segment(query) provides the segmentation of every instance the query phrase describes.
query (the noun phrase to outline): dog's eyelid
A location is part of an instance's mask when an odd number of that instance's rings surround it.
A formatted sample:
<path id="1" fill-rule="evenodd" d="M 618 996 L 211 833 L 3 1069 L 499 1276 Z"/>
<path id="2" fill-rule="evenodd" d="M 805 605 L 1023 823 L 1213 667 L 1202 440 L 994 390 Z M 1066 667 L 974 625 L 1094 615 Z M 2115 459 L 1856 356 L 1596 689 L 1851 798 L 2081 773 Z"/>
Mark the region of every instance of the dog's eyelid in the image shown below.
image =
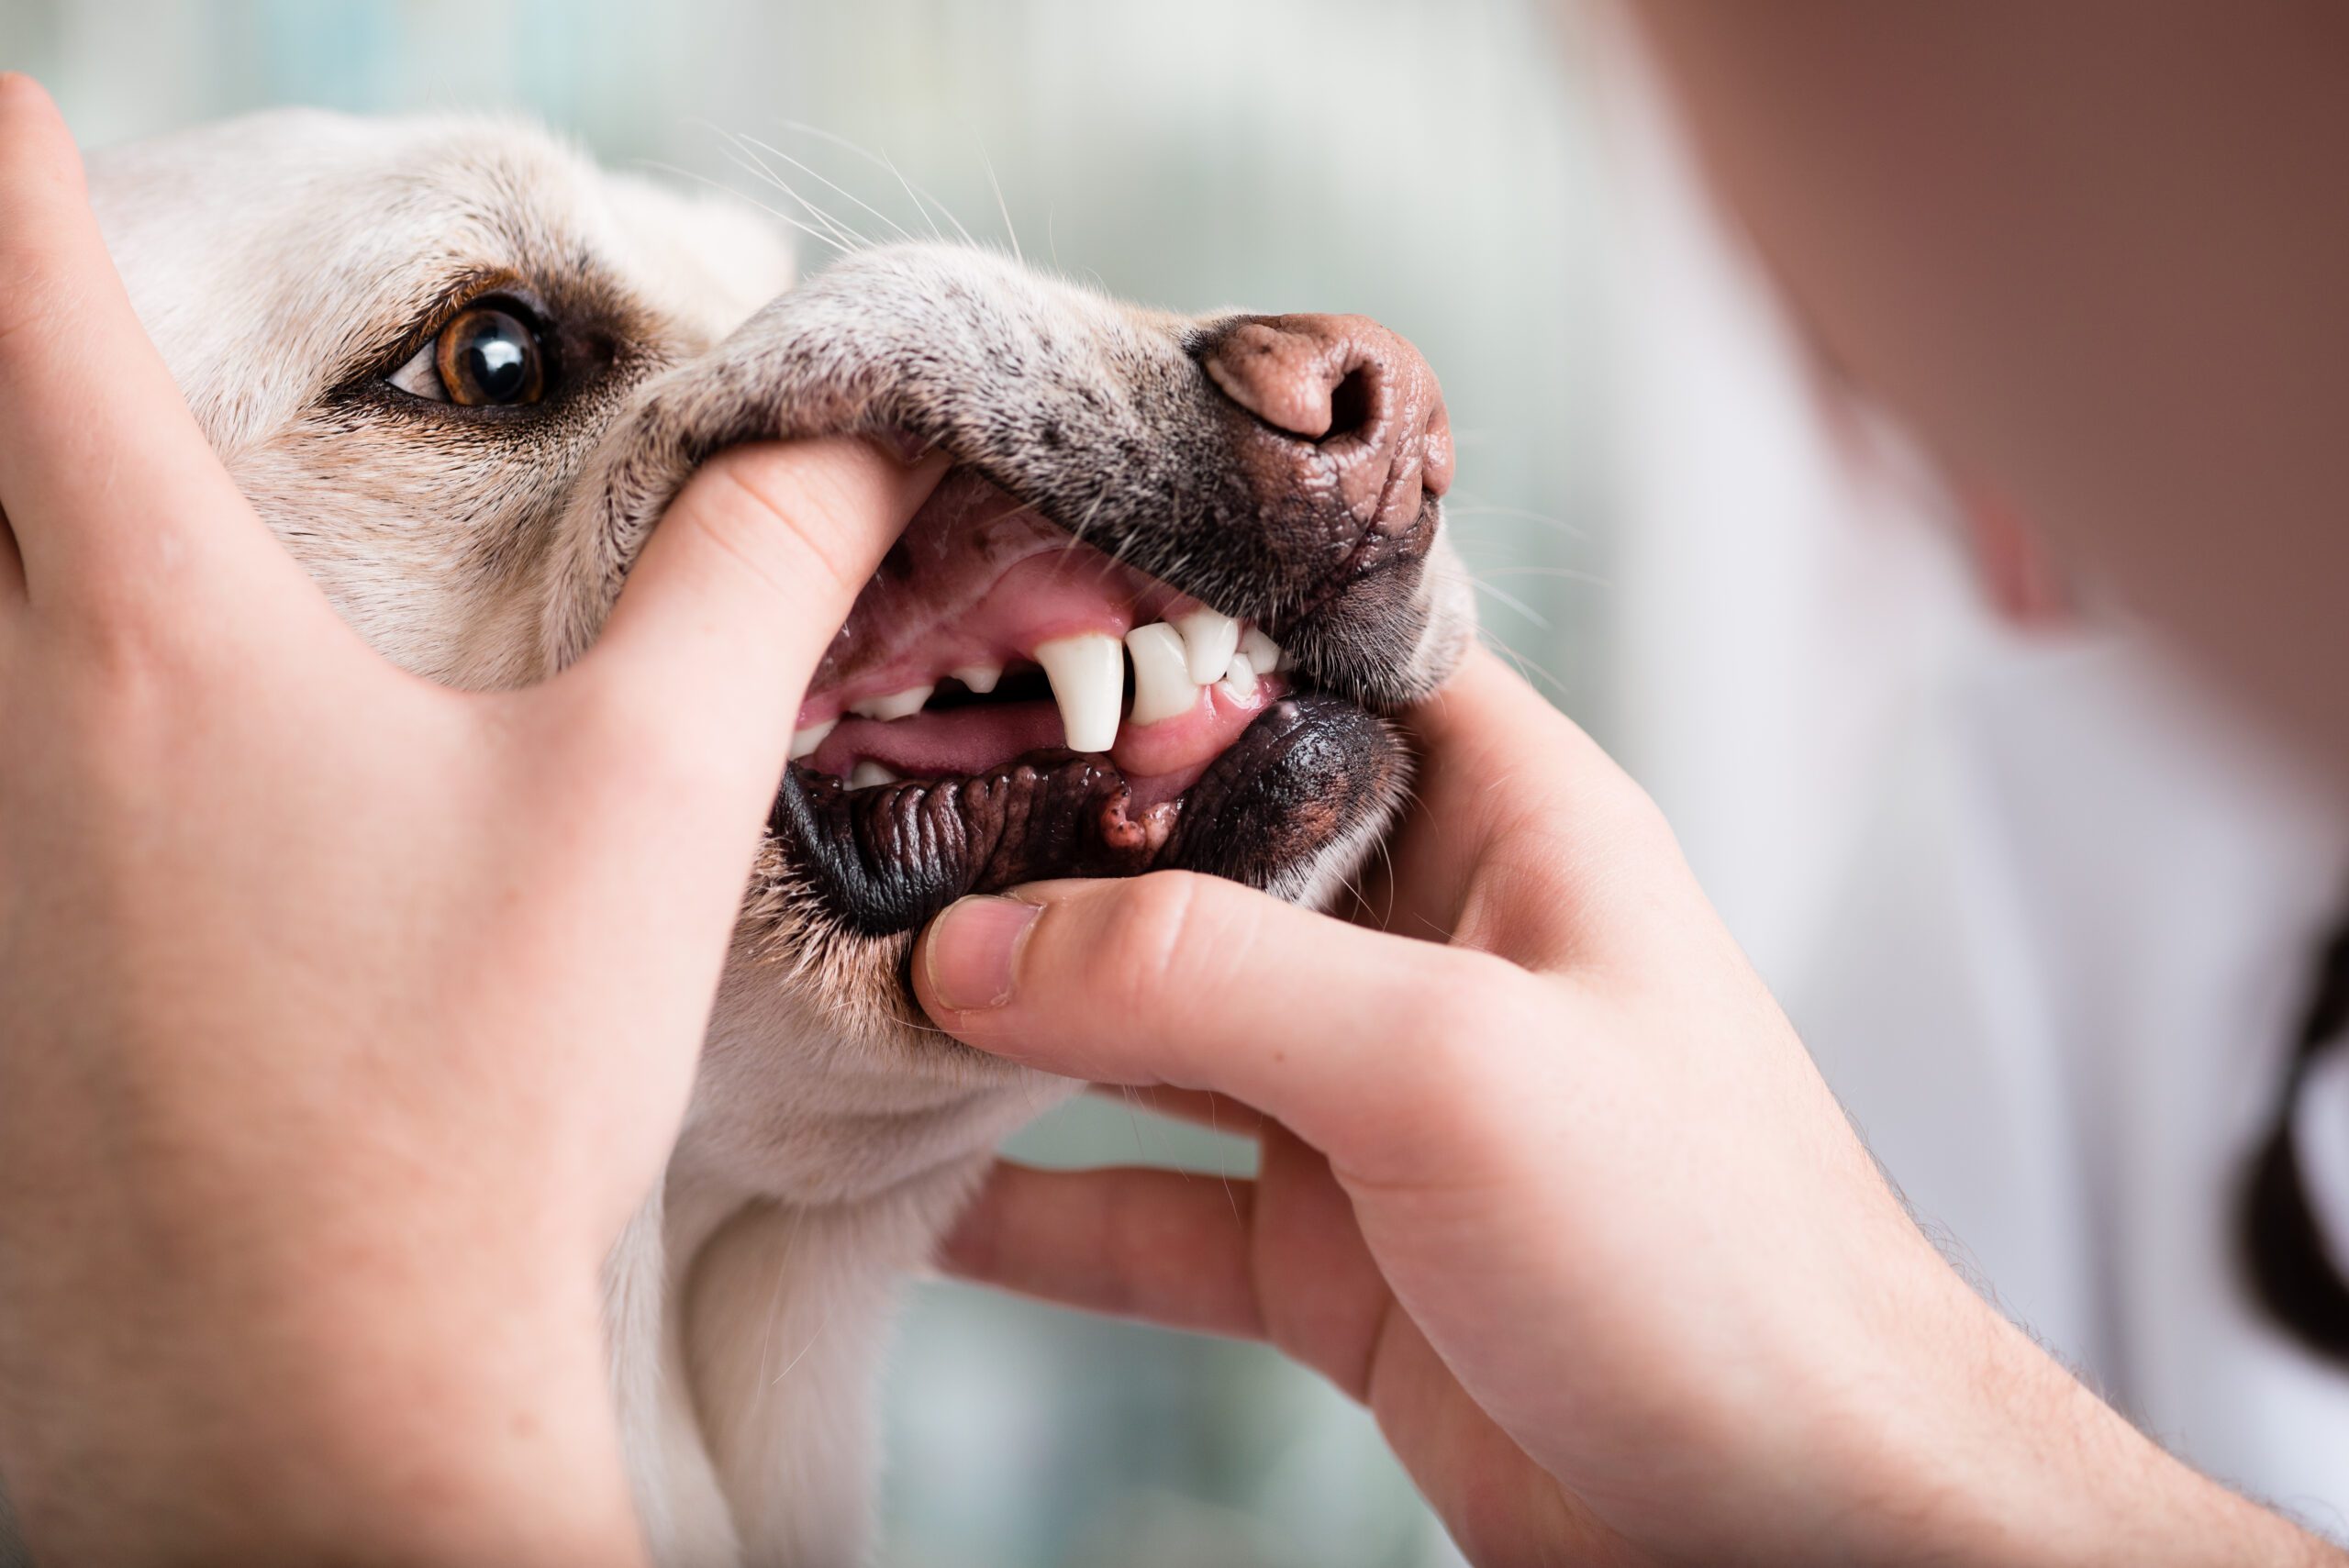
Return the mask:
<path id="1" fill-rule="evenodd" d="M 412 395 L 432 401 L 445 403 L 450 399 L 438 369 L 435 339 L 428 339 L 410 358 L 386 378 L 390 385 Z"/>

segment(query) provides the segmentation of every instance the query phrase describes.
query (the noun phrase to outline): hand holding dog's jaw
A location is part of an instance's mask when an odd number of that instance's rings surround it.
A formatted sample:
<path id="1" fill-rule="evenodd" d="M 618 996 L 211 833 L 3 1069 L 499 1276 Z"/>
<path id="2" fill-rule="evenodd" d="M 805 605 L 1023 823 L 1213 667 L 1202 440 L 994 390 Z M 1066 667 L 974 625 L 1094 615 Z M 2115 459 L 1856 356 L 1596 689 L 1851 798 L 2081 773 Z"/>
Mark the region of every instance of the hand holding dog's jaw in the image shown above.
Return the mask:
<path id="1" fill-rule="evenodd" d="M 0 1475 L 42 1560 L 322 1560 L 362 1540 L 396 1561 L 620 1562 L 638 1556 L 605 1387 L 595 1271 L 671 1149 L 752 849 L 822 638 L 939 475 L 848 440 L 729 453 L 672 506 L 595 652 L 540 688 L 485 696 L 430 686 L 384 662 L 338 619 L 224 475 L 124 298 L 89 213 L 71 141 L 44 95 L 21 76 L 0 84 L 0 707 L 9 739 L 0 777 Z"/>
<path id="2" fill-rule="evenodd" d="M 1338 923 L 1205 878 L 1047 884 L 952 907 L 926 932 L 912 972 L 930 1017 L 965 1041 L 1057 1073 L 1168 1093 L 1174 1111 L 1230 1130 L 1262 1113 L 1260 1174 L 1237 1186 L 1157 1170 L 1052 1173 L 1002 1165 L 946 1249 L 958 1273 L 1074 1305 L 1272 1341 L 1364 1401 L 1473 1561 L 2320 1561 L 2309 1538 L 2186 1471 L 2136 1434 L 1970 1293 L 1900 1210 L 1778 1011 L 1702 899 L 1654 807 L 1590 742 L 1490 658 L 1479 656 L 1410 719 L 1425 757 L 1417 806 L 1368 904 L 1385 931 Z"/>

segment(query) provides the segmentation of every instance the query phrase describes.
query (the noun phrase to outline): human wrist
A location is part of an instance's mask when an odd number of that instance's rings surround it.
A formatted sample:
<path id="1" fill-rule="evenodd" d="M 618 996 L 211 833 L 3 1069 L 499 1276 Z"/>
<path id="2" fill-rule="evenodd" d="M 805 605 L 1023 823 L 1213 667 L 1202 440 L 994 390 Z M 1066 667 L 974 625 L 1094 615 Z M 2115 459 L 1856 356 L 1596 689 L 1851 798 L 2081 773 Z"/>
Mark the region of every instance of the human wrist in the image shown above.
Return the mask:
<path id="1" fill-rule="evenodd" d="M 1846 1515 L 1832 1556 L 1850 1561 L 1927 1560 L 1990 1568 L 2084 1568 L 2122 1560 L 2173 1568 L 2339 1565 L 2345 1559 L 2316 1538 L 2203 1476 L 2150 1440 L 1954 1276 L 1929 1370 L 1876 1427 L 1865 1460 L 1847 1454 L 1862 1501 Z"/>

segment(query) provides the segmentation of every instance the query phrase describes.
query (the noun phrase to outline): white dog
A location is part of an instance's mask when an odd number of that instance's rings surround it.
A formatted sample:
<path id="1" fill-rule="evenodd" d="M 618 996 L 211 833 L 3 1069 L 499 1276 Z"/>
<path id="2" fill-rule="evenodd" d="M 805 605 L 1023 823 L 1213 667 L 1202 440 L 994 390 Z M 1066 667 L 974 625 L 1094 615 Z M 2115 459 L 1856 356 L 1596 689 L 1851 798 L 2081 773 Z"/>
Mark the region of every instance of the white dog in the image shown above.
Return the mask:
<path id="1" fill-rule="evenodd" d="M 875 1378 L 893 1304 L 1005 1134 L 1067 1086 L 974 1054 L 922 1025 L 902 978 L 911 932 L 954 896 L 1035 877 L 1190 867 L 1315 901 L 1348 877 L 1398 809 L 1408 763 L 1378 711 L 1430 691 L 1470 633 L 1466 591 L 1437 531 L 1453 455 L 1435 382 L 1408 344 L 1359 317 L 1181 317 L 1118 304 L 969 248 L 869 250 L 793 288 L 786 246 L 745 207 L 605 173 L 529 129 L 471 118 L 380 123 L 289 111 L 172 137 L 93 160 L 95 202 L 132 295 L 209 438 L 249 496 L 346 618 L 391 660 L 440 681 L 488 688 L 540 679 L 590 642 L 659 513 L 702 458 L 742 439 L 855 430 L 950 453 L 956 466 L 859 601 L 808 695 L 721 986 L 694 1100 L 668 1173 L 607 1267 L 613 1379 L 642 1518 L 662 1563 L 852 1564 L 869 1537 Z"/>

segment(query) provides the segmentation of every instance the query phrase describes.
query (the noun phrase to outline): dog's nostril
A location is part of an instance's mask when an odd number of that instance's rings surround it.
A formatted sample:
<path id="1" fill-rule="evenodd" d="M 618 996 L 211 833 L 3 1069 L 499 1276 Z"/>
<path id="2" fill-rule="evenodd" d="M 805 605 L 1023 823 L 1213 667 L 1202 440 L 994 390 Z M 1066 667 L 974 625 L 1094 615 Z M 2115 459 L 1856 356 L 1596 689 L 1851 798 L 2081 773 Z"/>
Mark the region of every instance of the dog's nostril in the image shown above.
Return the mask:
<path id="1" fill-rule="evenodd" d="M 1203 362 L 1210 378 L 1233 402 L 1277 432 L 1308 440 L 1319 440 L 1331 432 L 1334 421 L 1333 394 L 1344 378 L 1343 345 L 1323 334 L 1292 329 L 1284 320 L 1248 321 L 1235 328 L 1208 352 Z"/>
<path id="2" fill-rule="evenodd" d="M 1232 404 L 1253 417 L 1253 429 L 1239 438 L 1240 451 L 1271 487 L 1295 482 L 1293 464 L 1319 447 L 1318 461 L 1335 464 L 1350 507 L 1383 505 L 1393 478 L 1417 481 L 1390 498 L 1415 509 L 1420 491 L 1441 496 L 1452 482 L 1452 450 L 1442 394 L 1427 363 L 1408 341 L 1364 317 L 1308 315 L 1242 318 L 1201 346 L 1199 358 L 1208 374 Z"/>
<path id="3" fill-rule="evenodd" d="M 1374 395 L 1369 373 L 1366 367 L 1357 366 L 1347 373 L 1330 395 L 1330 422 L 1320 439 L 1327 440 L 1360 430 L 1371 422 L 1374 406 Z"/>

